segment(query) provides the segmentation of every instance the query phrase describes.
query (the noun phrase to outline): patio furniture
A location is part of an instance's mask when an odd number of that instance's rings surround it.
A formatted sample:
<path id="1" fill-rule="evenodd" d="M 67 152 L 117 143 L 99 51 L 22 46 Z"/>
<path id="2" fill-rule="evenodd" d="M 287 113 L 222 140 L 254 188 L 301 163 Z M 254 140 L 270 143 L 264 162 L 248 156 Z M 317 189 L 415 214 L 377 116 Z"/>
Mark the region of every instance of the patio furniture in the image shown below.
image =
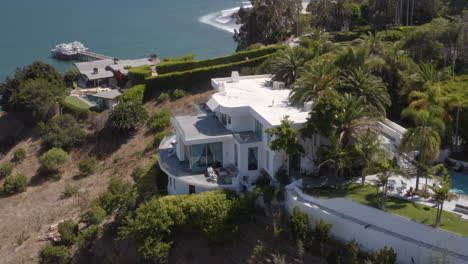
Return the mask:
<path id="1" fill-rule="evenodd" d="M 456 204 L 456 205 L 453 211 L 460 212 L 460 213 L 467 214 L 468 216 L 468 206 L 460 205 L 461 204 Z"/>
<path id="2" fill-rule="evenodd" d="M 414 187 L 410 187 L 410 189 L 406 191 L 405 197 L 406 196 L 410 197 L 414 195 L 413 188 Z"/>

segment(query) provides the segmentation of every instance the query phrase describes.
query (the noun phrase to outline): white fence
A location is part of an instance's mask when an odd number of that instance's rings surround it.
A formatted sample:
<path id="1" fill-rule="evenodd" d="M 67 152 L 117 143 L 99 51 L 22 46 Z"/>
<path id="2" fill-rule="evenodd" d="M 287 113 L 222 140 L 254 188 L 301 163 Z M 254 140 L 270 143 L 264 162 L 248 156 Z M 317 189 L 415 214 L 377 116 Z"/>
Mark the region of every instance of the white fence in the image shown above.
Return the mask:
<path id="1" fill-rule="evenodd" d="M 316 219 L 322 218 L 326 221 L 333 224 L 331 235 L 338 239 L 348 241 L 354 239 L 360 244 L 362 249 L 369 252 L 374 252 L 386 246 L 392 247 L 398 253 L 398 263 L 468 263 L 468 238 L 418 223 L 396 215 L 364 205 L 348 199 L 319 199 L 303 193 L 294 182 L 287 187 L 286 208 L 290 213 L 296 205 L 309 214 L 313 226 Z"/>

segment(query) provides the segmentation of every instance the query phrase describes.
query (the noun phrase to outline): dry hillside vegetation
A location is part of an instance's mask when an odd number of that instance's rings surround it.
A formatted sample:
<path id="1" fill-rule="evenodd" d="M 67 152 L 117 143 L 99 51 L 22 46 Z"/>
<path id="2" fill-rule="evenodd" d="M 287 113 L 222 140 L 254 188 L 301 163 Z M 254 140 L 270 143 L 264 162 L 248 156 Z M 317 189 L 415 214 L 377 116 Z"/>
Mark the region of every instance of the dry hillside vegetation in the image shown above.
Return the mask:
<path id="1" fill-rule="evenodd" d="M 36 174 L 39 166 L 39 158 L 44 151 L 41 147 L 41 140 L 34 129 L 26 130 L 21 128 L 20 122 L 15 121 L 11 114 L 0 118 L 0 127 L 2 131 L 7 127 L 18 126 L 16 132 L 20 133 L 22 139 L 0 160 L 0 164 L 11 161 L 15 150 L 23 147 L 26 151 L 27 157 L 17 165 L 13 173 L 19 172 L 23 173 L 32 179 L 31 183 L 26 192 L 10 196 L 0 197 L 0 263 L 38 263 L 38 251 L 46 243 L 48 235 L 57 231 L 49 229 L 65 219 L 77 219 L 81 212 L 98 194 L 106 189 L 110 180 L 114 178 L 132 181 L 130 175 L 135 168 L 145 166 L 155 151 L 144 152 L 145 148 L 152 140 L 154 135 L 145 128 L 126 140 L 108 133 L 98 133 L 81 147 L 70 151 L 70 159 L 63 168 L 63 178 L 57 182 L 50 180 L 37 180 Z M 202 91 L 177 100 L 159 104 L 153 101 L 144 105 L 150 114 L 163 110 L 168 110 L 173 115 L 190 114 L 194 113 L 193 103 L 205 102 L 213 92 L 209 89 L 202 89 Z M 95 154 L 99 160 L 99 167 L 96 173 L 87 177 L 79 177 L 78 163 L 80 159 L 89 154 Z M 79 185 L 79 193 L 71 198 L 62 198 L 62 192 L 67 184 Z M 102 120 L 106 113 L 101 113 L 95 120 Z M 0 184 L 4 184 L 2 179 Z"/>

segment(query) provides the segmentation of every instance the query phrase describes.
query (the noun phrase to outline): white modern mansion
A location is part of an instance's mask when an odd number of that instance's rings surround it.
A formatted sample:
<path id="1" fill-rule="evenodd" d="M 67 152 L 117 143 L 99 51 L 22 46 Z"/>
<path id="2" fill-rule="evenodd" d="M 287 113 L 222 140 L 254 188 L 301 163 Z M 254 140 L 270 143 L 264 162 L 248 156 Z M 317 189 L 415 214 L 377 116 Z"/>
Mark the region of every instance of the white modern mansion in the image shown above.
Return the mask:
<path id="1" fill-rule="evenodd" d="M 281 151 L 272 151 L 269 147 L 271 138 L 264 130 L 280 125 L 283 118 L 288 116 L 294 127 L 298 129 L 305 123 L 312 107 L 312 103 L 307 103 L 301 108 L 292 106 L 288 99 L 290 90 L 284 89 L 282 83 L 271 82 L 271 75 L 239 76 L 237 72 L 233 72 L 232 77 L 212 79 L 212 86 L 217 91 L 206 104 L 204 113 L 194 116 L 178 116 L 171 119 L 175 131 L 175 135 L 166 139 L 161 142 L 159 160 L 160 167 L 169 177 L 168 190 L 169 194 L 184 194 L 195 193 L 222 188 L 226 188 L 238 191 L 243 190 L 252 190 L 253 184 L 263 170 L 275 181 L 276 172 L 283 166 L 291 175 L 306 175 L 312 173 L 316 167 L 313 162 L 317 151 L 322 144 L 326 143 L 326 139 L 318 136 L 299 140 L 305 150 L 307 158 L 299 156 L 289 156 Z M 386 143 L 392 146 L 398 145 L 404 129 L 387 120 L 380 123 L 380 130 L 386 139 Z"/>

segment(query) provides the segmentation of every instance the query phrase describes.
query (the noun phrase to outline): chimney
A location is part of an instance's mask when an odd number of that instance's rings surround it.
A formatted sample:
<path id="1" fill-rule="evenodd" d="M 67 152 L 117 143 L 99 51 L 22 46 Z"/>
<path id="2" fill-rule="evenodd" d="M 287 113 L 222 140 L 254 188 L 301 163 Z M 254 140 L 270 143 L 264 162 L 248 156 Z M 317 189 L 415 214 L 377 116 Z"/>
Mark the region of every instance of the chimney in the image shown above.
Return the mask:
<path id="1" fill-rule="evenodd" d="M 225 84 L 224 82 L 219 84 L 219 89 L 218 87 L 219 92 L 225 92 L 226 91 Z"/>
<path id="2" fill-rule="evenodd" d="M 93 74 L 97 74 L 98 72 L 98 68 L 93 68 Z"/>
<path id="3" fill-rule="evenodd" d="M 236 71 L 233 71 L 231 74 L 231 78 L 233 83 L 238 83 L 240 78 L 239 75 L 240 74 Z"/>

